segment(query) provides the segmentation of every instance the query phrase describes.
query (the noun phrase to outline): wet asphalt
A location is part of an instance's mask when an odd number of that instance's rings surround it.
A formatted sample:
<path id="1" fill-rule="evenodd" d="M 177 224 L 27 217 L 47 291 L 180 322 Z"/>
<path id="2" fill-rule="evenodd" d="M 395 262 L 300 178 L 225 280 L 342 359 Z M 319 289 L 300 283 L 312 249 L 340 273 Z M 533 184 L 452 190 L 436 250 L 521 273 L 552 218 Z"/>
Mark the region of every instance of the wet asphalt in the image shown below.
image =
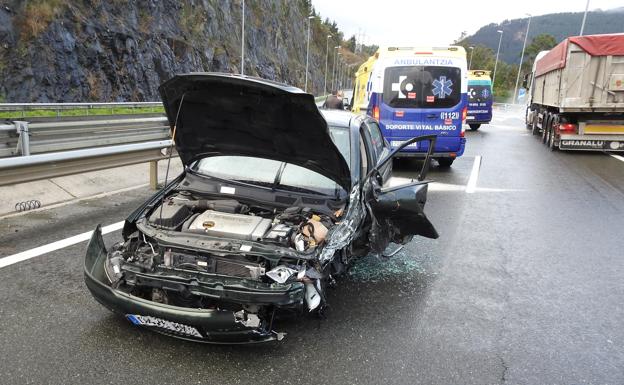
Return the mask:
<path id="1" fill-rule="evenodd" d="M 213 346 L 181 341 L 137 328 L 94 302 L 83 283 L 82 268 L 85 242 L 0 269 L 0 384 L 73 384 L 82 383 L 121 384 L 503 384 L 624 384 L 624 162 L 604 154 L 551 152 L 523 127 L 519 112 L 497 111 L 494 123 L 467 134 L 467 151 L 448 171 L 433 167 L 430 175 L 436 182 L 431 185 L 426 212 L 441 234 L 438 240 L 416 239 L 389 261 L 366 257 L 328 293 L 330 306 L 326 319 L 306 318 L 283 321 L 276 329 L 289 333 L 282 342 L 248 346 Z M 116 195 L 16 217 L 0 219 L 0 256 L 6 256 L 93 229 L 97 223 L 108 224 L 120 221 L 152 193 L 145 188 Z M 476 155 L 483 157 L 476 191 L 470 195 L 464 191 Z M 403 160 L 395 163 L 395 175 L 413 176 L 419 163 Z M 121 237 L 118 231 L 104 237 L 108 245 Z"/>

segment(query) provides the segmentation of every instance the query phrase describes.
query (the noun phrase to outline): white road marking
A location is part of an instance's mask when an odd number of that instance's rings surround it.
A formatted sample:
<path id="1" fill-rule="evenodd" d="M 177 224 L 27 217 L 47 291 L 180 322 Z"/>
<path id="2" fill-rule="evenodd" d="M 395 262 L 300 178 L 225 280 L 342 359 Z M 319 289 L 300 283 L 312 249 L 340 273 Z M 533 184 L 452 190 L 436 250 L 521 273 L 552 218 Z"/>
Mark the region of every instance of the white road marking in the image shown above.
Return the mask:
<path id="1" fill-rule="evenodd" d="M 619 160 L 623 162 L 624 162 L 624 157 L 619 155 L 612 154 L 608 154 L 613 157 L 614 157 L 614 158 Z"/>
<path id="2" fill-rule="evenodd" d="M 51 252 L 89 240 L 94 232 L 90 231 L 67 238 L 38 247 L 22 252 L 5 257 L 0 258 L 0 268 L 2 268 L 23 261 Z M 102 227 L 102 234 L 107 234 L 123 228 L 124 220 L 107 226 Z"/>
<path id="3" fill-rule="evenodd" d="M 474 160 L 473 166 L 472 169 L 468 182 L 466 186 L 466 193 L 473 193 L 476 191 L 476 187 L 479 173 L 481 164 L 481 156 L 477 155 Z"/>

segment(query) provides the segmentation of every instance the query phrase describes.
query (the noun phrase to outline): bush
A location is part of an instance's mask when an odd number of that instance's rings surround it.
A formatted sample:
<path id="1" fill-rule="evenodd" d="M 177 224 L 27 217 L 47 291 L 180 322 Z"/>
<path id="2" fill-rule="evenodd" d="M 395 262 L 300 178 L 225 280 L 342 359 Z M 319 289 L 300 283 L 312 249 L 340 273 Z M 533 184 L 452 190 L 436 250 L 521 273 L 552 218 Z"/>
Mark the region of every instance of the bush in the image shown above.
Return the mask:
<path id="1" fill-rule="evenodd" d="M 52 20 L 55 18 L 66 5 L 62 0 L 31 0 L 25 4 L 17 18 L 17 26 L 23 40 L 29 40 L 35 38 L 47 28 Z"/>

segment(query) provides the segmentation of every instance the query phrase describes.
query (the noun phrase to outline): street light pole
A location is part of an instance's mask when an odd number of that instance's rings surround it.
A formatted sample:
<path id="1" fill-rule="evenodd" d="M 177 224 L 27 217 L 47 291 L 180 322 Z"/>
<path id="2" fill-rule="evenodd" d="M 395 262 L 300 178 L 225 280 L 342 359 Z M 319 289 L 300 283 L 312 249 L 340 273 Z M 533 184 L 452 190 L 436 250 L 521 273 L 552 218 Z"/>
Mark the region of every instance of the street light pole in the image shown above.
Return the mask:
<path id="1" fill-rule="evenodd" d="M 244 75 L 244 59 L 245 39 L 245 0 L 242 0 L 242 30 L 241 34 L 242 38 L 241 49 L 241 75 Z"/>
<path id="2" fill-rule="evenodd" d="M 580 33 L 580 34 L 578 35 L 583 36 L 586 19 L 588 11 L 590 0 L 587 0 L 586 6 L 582 22 Z"/>
<path id="3" fill-rule="evenodd" d="M 316 16 L 310 15 L 312 16 L 308 16 L 307 40 L 306 57 L 305 79 L 305 82 L 304 91 L 307 92 L 308 77 L 309 55 L 310 33 L 310 30 L 311 20 Z"/>
<path id="4" fill-rule="evenodd" d="M 529 18 L 528 23 L 522 50 L 520 62 L 518 70 L 517 77 L 514 90 L 513 98 L 513 103 L 516 104 L 517 100 L 517 90 L 520 76 L 522 63 L 523 61 L 524 53 L 529 32 L 529 31 L 532 15 L 528 14 Z"/>
<path id="5" fill-rule="evenodd" d="M 471 52 L 469 63 L 468 70 L 470 70 L 474 52 L 474 47 L 472 46 L 470 46 L 469 49 Z"/>
<path id="6" fill-rule="evenodd" d="M 500 34 L 498 47 L 496 57 L 494 70 L 492 84 L 492 90 L 494 90 L 496 77 L 497 65 L 499 57 L 500 48 L 503 34 L 503 30 L 497 30 L 497 34 L 498 32 Z"/>
<path id="7" fill-rule="evenodd" d="M 332 77 L 331 85 L 332 91 L 334 88 L 335 79 L 336 61 L 337 57 L 339 53 L 339 52 L 335 51 L 339 48 L 339 46 L 335 46 L 334 49 L 335 49 L 333 62 Z"/>
<path id="8" fill-rule="evenodd" d="M 326 42 L 326 64 L 325 68 L 324 85 L 324 95 L 327 95 L 327 81 L 328 63 L 328 57 L 329 51 L 328 47 L 329 39 L 332 35 L 327 35 Z"/>

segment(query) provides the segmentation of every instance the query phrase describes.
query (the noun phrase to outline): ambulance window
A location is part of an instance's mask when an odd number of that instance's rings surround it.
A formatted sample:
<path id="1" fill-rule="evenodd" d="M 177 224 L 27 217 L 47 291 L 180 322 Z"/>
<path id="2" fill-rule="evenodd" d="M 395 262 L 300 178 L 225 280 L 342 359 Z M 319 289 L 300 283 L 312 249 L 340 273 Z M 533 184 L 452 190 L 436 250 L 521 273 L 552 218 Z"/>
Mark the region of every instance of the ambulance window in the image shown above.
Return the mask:
<path id="1" fill-rule="evenodd" d="M 424 76 L 422 76 L 423 84 L 422 106 L 426 108 L 446 108 L 456 106 L 461 100 L 461 72 L 460 68 L 454 67 L 430 66 L 423 67 Z"/>
<path id="2" fill-rule="evenodd" d="M 461 100 L 461 69 L 456 67 L 432 66 L 403 66 L 386 68 L 384 76 L 384 89 L 383 98 L 385 103 L 394 108 L 446 108 L 456 106 Z"/>
<path id="3" fill-rule="evenodd" d="M 470 102 L 481 102 L 490 101 L 492 98 L 491 85 L 482 85 L 484 84 L 474 85 L 468 84 L 468 97 Z"/>

